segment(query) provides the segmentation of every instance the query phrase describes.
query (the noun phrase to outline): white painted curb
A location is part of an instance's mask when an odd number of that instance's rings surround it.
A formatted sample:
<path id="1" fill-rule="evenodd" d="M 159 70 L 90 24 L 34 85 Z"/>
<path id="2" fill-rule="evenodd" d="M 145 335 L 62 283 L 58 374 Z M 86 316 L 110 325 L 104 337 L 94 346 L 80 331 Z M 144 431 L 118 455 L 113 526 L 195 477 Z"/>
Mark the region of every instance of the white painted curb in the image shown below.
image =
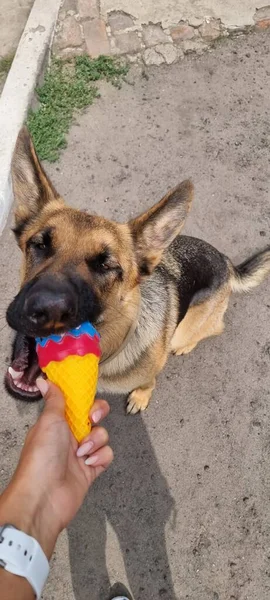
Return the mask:
<path id="1" fill-rule="evenodd" d="M 10 70 L 0 99 L 0 129 L 1 133 L 0 152 L 0 234 L 4 229 L 13 200 L 10 173 L 11 160 L 18 133 L 26 117 L 33 94 L 38 76 L 42 67 L 46 54 L 51 42 L 57 18 L 61 0 L 35 0 Z"/>

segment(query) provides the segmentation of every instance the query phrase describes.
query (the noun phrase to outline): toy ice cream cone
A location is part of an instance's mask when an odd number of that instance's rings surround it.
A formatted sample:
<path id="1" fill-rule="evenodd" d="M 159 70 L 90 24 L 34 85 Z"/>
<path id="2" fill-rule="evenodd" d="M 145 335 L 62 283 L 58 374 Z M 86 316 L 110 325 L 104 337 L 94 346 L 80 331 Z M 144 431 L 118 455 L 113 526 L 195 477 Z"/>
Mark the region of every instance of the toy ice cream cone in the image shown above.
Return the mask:
<path id="1" fill-rule="evenodd" d="M 89 418 L 89 412 L 94 402 L 98 377 L 98 366 L 101 353 L 99 342 L 99 335 L 93 326 L 89 323 L 85 323 L 80 326 L 62 335 L 51 335 L 46 338 L 37 338 L 37 353 L 40 367 L 47 377 L 61 389 L 64 395 L 66 403 L 66 418 L 69 424 L 70 428 L 76 439 L 79 443 L 90 432 L 91 426 Z"/>

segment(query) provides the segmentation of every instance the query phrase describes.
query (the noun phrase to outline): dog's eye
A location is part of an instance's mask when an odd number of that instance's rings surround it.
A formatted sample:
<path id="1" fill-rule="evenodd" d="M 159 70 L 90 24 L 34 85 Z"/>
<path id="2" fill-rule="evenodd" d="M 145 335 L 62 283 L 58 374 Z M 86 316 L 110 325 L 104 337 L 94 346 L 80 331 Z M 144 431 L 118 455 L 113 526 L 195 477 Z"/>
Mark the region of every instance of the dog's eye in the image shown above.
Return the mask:
<path id="1" fill-rule="evenodd" d="M 89 257 L 86 261 L 89 268 L 93 271 L 100 272 L 104 272 L 110 270 L 109 255 L 107 252 L 103 252 L 93 257 Z"/>
<path id="2" fill-rule="evenodd" d="M 51 238 L 51 232 L 48 230 L 45 231 L 29 239 L 27 243 L 27 247 L 36 251 L 41 252 L 46 255 L 50 253 L 52 249 Z"/>
<path id="3" fill-rule="evenodd" d="M 105 274 L 108 272 L 122 273 L 122 269 L 115 259 L 110 255 L 108 251 L 105 251 L 95 256 L 87 258 L 86 261 L 89 270 L 93 271 L 99 274 Z"/>
<path id="4" fill-rule="evenodd" d="M 37 249 L 42 250 L 46 250 L 47 247 L 45 243 L 43 242 L 33 242 L 32 245 L 34 247 Z"/>
<path id="5" fill-rule="evenodd" d="M 27 243 L 28 248 L 31 248 L 37 250 L 47 250 L 49 246 L 44 242 L 40 240 L 40 241 L 34 239 L 30 239 Z"/>

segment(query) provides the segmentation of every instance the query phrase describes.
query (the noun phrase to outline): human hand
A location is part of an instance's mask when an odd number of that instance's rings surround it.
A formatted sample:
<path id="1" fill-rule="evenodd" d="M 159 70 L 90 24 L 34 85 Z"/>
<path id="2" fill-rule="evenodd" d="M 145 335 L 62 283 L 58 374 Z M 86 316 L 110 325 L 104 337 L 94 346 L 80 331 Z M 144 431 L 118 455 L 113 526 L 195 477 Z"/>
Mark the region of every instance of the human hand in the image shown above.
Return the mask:
<path id="1" fill-rule="evenodd" d="M 111 448 L 107 445 L 108 435 L 104 428 L 96 426 L 92 428 L 91 432 L 79 447 L 69 428 L 64 415 L 64 398 L 59 389 L 51 383 L 42 379 L 37 382 L 41 392 L 45 399 L 45 407 L 37 422 L 31 429 L 26 438 L 17 469 L 9 486 L 2 496 L 0 504 L 0 522 L 9 522 L 38 539 L 46 554 L 50 556 L 59 533 L 75 515 L 79 509 L 90 486 L 94 481 L 111 463 L 113 456 Z M 94 426 L 107 415 L 110 408 L 105 400 L 96 400 L 89 415 Z"/>

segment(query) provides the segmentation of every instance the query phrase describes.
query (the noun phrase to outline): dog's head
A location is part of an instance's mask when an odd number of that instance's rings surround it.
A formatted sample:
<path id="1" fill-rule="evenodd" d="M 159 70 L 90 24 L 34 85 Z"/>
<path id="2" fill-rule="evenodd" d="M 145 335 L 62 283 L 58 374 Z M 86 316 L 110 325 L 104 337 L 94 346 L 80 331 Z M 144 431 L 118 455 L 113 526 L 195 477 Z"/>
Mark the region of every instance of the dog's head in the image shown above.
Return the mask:
<path id="1" fill-rule="evenodd" d="M 90 321 L 104 332 L 112 321 L 118 322 L 118 329 L 125 334 L 133 314 L 132 309 L 141 279 L 149 276 L 161 260 L 162 254 L 180 231 L 191 203 L 193 190 L 191 182 L 184 182 L 172 190 L 152 209 L 126 224 L 121 224 L 68 207 L 56 191 L 40 164 L 27 130 L 23 129 L 19 135 L 13 158 L 12 174 L 15 203 L 15 235 L 23 255 L 21 289 L 9 306 L 7 312 L 7 322 L 17 333 L 14 344 L 12 362 L 6 376 L 6 388 L 14 395 L 34 400 L 40 396 L 34 382 L 39 372 L 35 350 L 35 337 L 48 335 L 54 332 L 64 332 L 86 321 Z"/>

